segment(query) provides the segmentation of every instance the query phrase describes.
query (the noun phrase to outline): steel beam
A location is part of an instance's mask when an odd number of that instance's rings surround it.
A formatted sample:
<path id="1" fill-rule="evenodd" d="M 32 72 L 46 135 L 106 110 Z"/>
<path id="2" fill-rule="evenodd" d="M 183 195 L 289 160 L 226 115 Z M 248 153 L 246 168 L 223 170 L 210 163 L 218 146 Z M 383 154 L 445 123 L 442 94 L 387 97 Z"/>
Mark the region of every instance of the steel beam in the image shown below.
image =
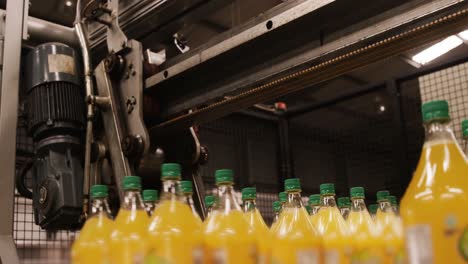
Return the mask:
<path id="1" fill-rule="evenodd" d="M 6 8 L 7 12 L 5 25 L 4 42 L 3 51 L 1 92 L 0 101 L 0 139 L 2 143 L 2 155 L 0 155 L 0 168 L 2 168 L 2 173 L 0 177 L 0 208 L 2 208 L 2 219 L 0 222 L 0 263 L 17 264 L 19 261 L 13 238 L 14 204 L 14 188 L 16 152 L 16 142 L 18 114 L 19 87 L 22 37 L 23 29 L 23 21 L 25 6 L 30 2 L 23 0 L 8 0 Z"/>

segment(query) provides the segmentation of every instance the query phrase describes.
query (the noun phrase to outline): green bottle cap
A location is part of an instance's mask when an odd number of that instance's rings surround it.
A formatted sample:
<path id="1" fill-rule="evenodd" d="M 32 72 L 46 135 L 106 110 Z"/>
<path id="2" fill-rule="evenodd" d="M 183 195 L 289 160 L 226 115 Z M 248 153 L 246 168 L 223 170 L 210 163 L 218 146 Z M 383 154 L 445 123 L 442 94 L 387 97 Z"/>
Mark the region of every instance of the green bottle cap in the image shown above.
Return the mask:
<path id="1" fill-rule="evenodd" d="M 145 189 L 147 190 L 143 190 L 143 200 L 145 201 L 154 202 L 158 200 L 158 191 L 153 189 Z"/>
<path id="2" fill-rule="evenodd" d="M 186 180 L 188 181 L 180 181 L 180 188 L 181 192 L 185 194 L 192 193 L 193 193 L 193 190 L 192 181 Z"/>
<path id="3" fill-rule="evenodd" d="M 339 208 L 346 207 L 351 207 L 351 202 L 349 197 L 339 197 L 337 200 L 338 206 Z"/>
<path id="4" fill-rule="evenodd" d="M 233 176 L 234 174 L 232 170 L 228 169 L 220 169 L 215 171 L 215 179 L 216 185 L 222 184 L 225 183 L 233 183 Z"/>
<path id="5" fill-rule="evenodd" d="M 369 212 L 372 214 L 376 214 L 378 208 L 378 204 L 370 204 L 369 207 Z"/>
<path id="6" fill-rule="evenodd" d="M 312 194 L 314 195 L 310 195 L 309 198 L 308 204 L 314 206 L 320 205 L 320 194 Z"/>
<path id="7" fill-rule="evenodd" d="M 449 106 L 447 101 L 445 100 L 433 100 L 435 101 L 430 101 L 423 104 L 422 107 L 423 122 L 428 122 L 436 120 L 448 120 L 450 119 L 449 112 Z"/>
<path id="8" fill-rule="evenodd" d="M 350 190 L 351 199 L 352 198 L 363 198 L 361 199 L 365 198 L 365 192 L 363 187 L 352 187 Z"/>
<path id="9" fill-rule="evenodd" d="M 463 120 L 461 125 L 462 129 L 462 134 L 464 138 L 467 138 L 468 136 L 468 119 L 464 119 L 466 120 Z"/>
<path id="10" fill-rule="evenodd" d="M 205 199 L 205 206 L 208 208 L 213 206 L 215 202 L 215 197 L 211 195 L 206 195 L 204 201 Z"/>
<path id="11" fill-rule="evenodd" d="M 376 194 L 377 200 L 377 202 L 382 202 L 380 201 L 388 200 L 388 196 L 390 195 L 389 191 L 383 190 L 382 191 L 378 191 Z"/>
<path id="12" fill-rule="evenodd" d="M 334 184 L 330 183 L 325 183 L 320 185 L 320 194 L 323 195 L 334 195 L 335 193 L 335 191 Z"/>
<path id="13" fill-rule="evenodd" d="M 137 176 L 125 176 L 123 179 L 123 188 L 124 190 L 137 189 L 141 189 L 141 178 Z"/>
<path id="14" fill-rule="evenodd" d="M 180 164 L 176 163 L 163 163 L 161 166 L 161 178 L 162 180 L 167 179 L 180 179 L 181 175 L 181 168 Z"/>
<path id="15" fill-rule="evenodd" d="M 285 192 L 280 192 L 279 195 L 279 201 L 282 203 L 287 202 L 287 193 Z"/>
<path id="16" fill-rule="evenodd" d="M 242 188 L 242 200 L 255 199 L 256 199 L 256 189 L 257 188 L 253 187 Z"/>
<path id="17" fill-rule="evenodd" d="M 281 208 L 281 202 L 279 201 L 274 201 L 273 204 L 273 208 L 274 212 L 279 212 Z"/>
<path id="18" fill-rule="evenodd" d="M 92 199 L 97 198 L 103 198 L 108 196 L 108 187 L 105 185 L 93 185 L 92 187 L 91 185 L 90 191 L 91 197 Z"/>
<path id="19" fill-rule="evenodd" d="M 391 195 L 387 197 L 387 198 L 392 206 L 396 206 L 398 205 L 396 196 L 391 196 Z"/>
<path id="20" fill-rule="evenodd" d="M 301 191 L 301 187 L 300 180 L 299 178 L 290 178 L 285 180 L 285 191 L 288 192 Z"/>

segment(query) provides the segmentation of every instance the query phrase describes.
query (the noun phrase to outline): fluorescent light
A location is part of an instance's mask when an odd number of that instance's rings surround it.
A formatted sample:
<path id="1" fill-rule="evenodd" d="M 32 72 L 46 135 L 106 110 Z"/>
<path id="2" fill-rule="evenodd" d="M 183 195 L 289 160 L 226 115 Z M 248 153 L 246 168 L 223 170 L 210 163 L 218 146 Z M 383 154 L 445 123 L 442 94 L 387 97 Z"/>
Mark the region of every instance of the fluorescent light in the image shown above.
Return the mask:
<path id="1" fill-rule="evenodd" d="M 463 44 L 463 40 L 458 37 L 454 35 L 451 36 L 437 43 L 415 55 L 412 58 L 412 60 L 418 63 L 423 65 L 437 58 L 451 50 Z"/>
<path id="2" fill-rule="evenodd" d="M 466 31 L 463 31 L 459 33 L 458 32 L 458 36 L 464 40 L 468 40 L 468 30 L 464 30 Z"/>
<path id="3" fill-rule="evenodd" d="M 73 3 L 71 2 L 73 1 L 67 0 L 65 3 L 65 4 L 67 7 L 71 7 Z"/>

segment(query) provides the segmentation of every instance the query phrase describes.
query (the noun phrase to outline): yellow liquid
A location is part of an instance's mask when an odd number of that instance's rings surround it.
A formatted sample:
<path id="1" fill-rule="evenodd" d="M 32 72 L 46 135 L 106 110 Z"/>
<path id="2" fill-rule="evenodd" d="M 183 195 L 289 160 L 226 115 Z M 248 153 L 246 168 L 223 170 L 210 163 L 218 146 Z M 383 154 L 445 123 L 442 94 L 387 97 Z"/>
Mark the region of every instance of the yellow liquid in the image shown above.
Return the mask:
<path id="1" fill-rule="evenodd" d="M 255 242 L 255 239 L 247 222 L 243 213 L 237 210 L 234 210 L 227 213 L 217 211 L 213 211 L 211 215 L 207 219 L 205 223 L 204 239 L 206 263 L 219 263 L 232 264 L 236 263 L 247 264 L 256 263 L 257 257 Z"/>
<path id="2" fill-rule="evenodd" d="M 156 263 L 203 263 L 203 250 L 202 223 L 200 219 L 194 216 L 189 206 L 182 202 L 174 200 L 166 200 L 161 203 L 154 212 L 148 230 L 148 241 L 150 248 L 150 259 L 154 259 Z"/>
<path id="3" fill-rule="evenodd" d="M 383 246 L 383 263 L 387 263 L 391 264 L 396 263 L 404 263 L 404 248 L 403 235 L 401 223 L 400 219 L 392 212 L 384 212 L 379 209 L 376 214 L 375 221 L 377 225 L 378 231 L 378 238 L 381 242 Z"/>
<path id="4" fill-rule="evenodd" d="M 400 212 L 405 229 L 406 241 L 410 263 L 414 263 L 416 258 L 427 262 L 432 259 L 434 263 L 468 263 L 468 211 L 466 207 L 468 203 L 468 164 L 458 145 L 451 141 L 438 141 L 425 144 L 416 170 L 403 198 L 401 203 Z M 419 250 L 413 250 L 418 245 L 430 250 L 424 250 L 425 257 L 418 257 Z"/>
<path id="5" fill-rule="evenodd" d="M 334 207 L 322 207 L 316 215 L 314 219 L 317 219 L 317 228 L 322 237 L 322 240 L 324 252 L 324 263 L 351 263 L 351 255 L 350 236 L 347 224 L 341 214 L 338 208 Z"/>
<path id="6" fill-rule="evenodd" d="M 321 241 L 319 234 L 310 222 L 308 214 L 304 208 L 293 208 L 283 207 L 280 217 L 273 231 L 272 248 L 272 263 L 279 264 L 312 263 L 320 263 Z"/>
<path id="7" fill-rule="evenodd" d="M 73 243 L 71 255 L 72 255 L 72 264 L 89 264 L 87 263 L 105 264 L 109 263 L 110 249 L 108 244 L 114 223 L 103 213 L 97 215 L 88 219 L 83 227 L 77 240 Z"/>
<path id="8" fill-rule="evenodd" d="M 271 239 L 270 232 L 261 215 L 257 208 L 253 211 L 245 212 L 245 216 L 252 230 L 256 240 L 258 259 L 257 264 L 265 263 L 271 263 L 270 257 L 270 253 L 271 245 L 270 246 Z"/>
<path id="9" fill-rule="evenodd" d="M 114 230 L 112 233 L 110 242 L 111 254 L 111 264 L 138 264 L 143 263 L 144 258 L 148 248 L 146 241 L 146 236 L 149 219 L 145 210 L 129 210 L 121 208 L 114 222 Z"/>
<path id="10" fill-rule="evenodd" d="M 351 237 L 352 255 L 351 259 L 352 263 L 382 263 L 382 244 L 378 237 L 378 233 L 374 222 L 367 211 L 358 212 L 354 211 L 351 211 L 348 217 L 348 224 Z"/>

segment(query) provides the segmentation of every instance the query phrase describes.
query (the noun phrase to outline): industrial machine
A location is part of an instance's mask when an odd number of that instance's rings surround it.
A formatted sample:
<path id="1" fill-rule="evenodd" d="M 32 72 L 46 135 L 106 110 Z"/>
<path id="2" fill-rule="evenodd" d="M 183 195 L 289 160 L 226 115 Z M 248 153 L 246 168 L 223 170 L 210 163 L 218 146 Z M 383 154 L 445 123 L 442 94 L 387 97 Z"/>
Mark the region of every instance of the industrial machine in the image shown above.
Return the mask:
<path id="1" fill-rule="evenodd" d="M 291 169 L 286 117 L 289 112 L 301 112 L 301 106 L 287 110 L 284 104 L 271 102 L 282 96 L 331 79 L 373 62 L 387 58 L 464 29 L 468 20 L 468 5 L 462 1 L 448 0 L 428 1 L 377 1 L 372 7 L 372 13 L 364 13 L 338 21 L 331 21 L 312 34 L 305 34 L 304 29 L 320 23 L 337 8 L 346 10 L 355 5 L 349 1 L 317 0 L 280 1 L 260 14 L 252 15 L 251 19 L 200 43 L 194 43 L 186 36 L 188 24 L 204 23 L 203 16 L 237 1 L 133 1 L 99 0 L 77 1 L 74 28 L 67 28 L 28 16 L 28 0 L 7 0 L 5 25 L 1 21 L 3 60 L 0 111 L 0 135 L 5 153 L 0 159 L 0 166 L 4 172 L 0 184 L 10 189 L 0 193 L 0 206 L 11 223 L 13 216 L 12 201 L 15 176 L 18 193 L 33 200 L 35 222 L 46 230 L 77 229 L 83 222 L 87 213 L 89 187 L 97 182 L 113 185 L 116 200 L 122 196 L 121 181 L 125 175 L 141 175 L 145 185 L 157 187 L 160 163 L 177 162 L 183 165 L 184 177 L 194 179 L 197 205 L 202 215 L 204 190 L 198 167 L 209 159 L 209 151 L 198 138 L 197 126 L 236 111 L 279 120 L 282 178 L 291 177 Z M 20 84 L 24 87 L 25 105 L 29 133 L 34 142 L 34 155 L 19 173 L 15 172 L 15 142 Z M 0 227 L 0 263 L 18 263 L 11 236 L 12 227 L 2 223 Z M 28 173 L 34 176 L 29 186 L 24 178 Z M 289 39 L 279 45 L 274 39 Z M 29 45 L 22 53 L 22 43 Z M 29 38 L 41 44 L 23 40 Z"/>

